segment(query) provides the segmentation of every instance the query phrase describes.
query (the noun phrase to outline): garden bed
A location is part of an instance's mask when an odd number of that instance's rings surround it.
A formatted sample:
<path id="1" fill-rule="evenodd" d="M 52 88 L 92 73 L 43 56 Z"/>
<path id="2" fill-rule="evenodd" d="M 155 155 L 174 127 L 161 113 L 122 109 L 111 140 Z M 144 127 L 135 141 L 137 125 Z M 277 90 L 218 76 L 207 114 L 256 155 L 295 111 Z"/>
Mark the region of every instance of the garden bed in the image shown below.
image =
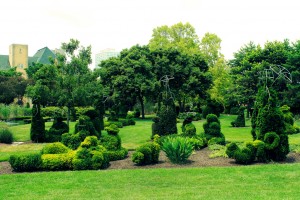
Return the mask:
<path id="1" fill-rule="evenodd" d="M 241 166 L 243 165 L 236 164 L 234 160 L 229 158 L 220 157 L 214 158 L 208 158 L 212 151 L 205 147 L 203 150 L 197 151 L 189 158 L 188 163 L 181 165 L 176 164 L 172 164 L 165 155 L 164 151 L 160 153 L 159 163 L 151 165 L 139 166 L 135 165 L 131 160 L 131 156 L 134 151 L 129 151 L 129 154 L 127 158 L 123 160 L 113 161 L 110 162 L 110 167 L 105 170 L 120 169 L 135 169 L 158 168 L 177 168 L 200 167 L 210 167 L 215 166 L 213 167 L 232 166 Z M 300 154 L 292 152 L 288 154 L 286 161 L 280 163 L 300 163 Z M 8 162 L 0 162 L 0 174 L 9 174 L 14 173 Z M 265 163 L 254 163 L 250 165 L 261 165 Z M 273 164 L 271 162 L 266 164 Z"/>

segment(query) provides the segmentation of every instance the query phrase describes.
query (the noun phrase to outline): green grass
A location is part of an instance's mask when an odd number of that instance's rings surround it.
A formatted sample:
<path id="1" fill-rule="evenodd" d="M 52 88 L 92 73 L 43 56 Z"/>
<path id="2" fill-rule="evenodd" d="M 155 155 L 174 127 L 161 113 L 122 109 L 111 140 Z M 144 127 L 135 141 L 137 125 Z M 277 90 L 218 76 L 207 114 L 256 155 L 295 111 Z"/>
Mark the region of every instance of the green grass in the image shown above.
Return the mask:
<path id="1" fill-rule="evenodd" d="M 136 125 L 132 126 L 126 126 L 122 128 L 120 128 L 120 130 L 119 134 L 122 140 L 122 146 L 128 149 L 136 149 L 137 147 L 150 140 L 152 133 L 151 127 L 153 122 L 152 121 L 151 119 L 143 119 L 145 120 L 140 119 L 136 119 Z"/>
<path id="2" fill-rule="evenodd" d="M 181 168 L 163 169 L 110 170 L 96 171 L 78 171 L 34 173 L 27 173 L 7 175 L 1 175 L 0 190 L 0 199 L 89 199 L 137 199 L 137 200 L 150 199 L 221 199 L 299 199 L 299 190 L 297 186 L 300 184 L 300 164 L 272 164 L 266 165 L 234 167 Z"/>
<path id="3" fill-rule="evenodd" d="M 2 161 L 6 161 L 9 159 L 10 155 L 17 154 L 23 154 L 37 152 L 41 150 L 45 145 L 46 144 L 40 143 L 33 143 L 31 144 L 26 144 L 12 145 L 8 145 L 0 146 L 0 162 Z"/>

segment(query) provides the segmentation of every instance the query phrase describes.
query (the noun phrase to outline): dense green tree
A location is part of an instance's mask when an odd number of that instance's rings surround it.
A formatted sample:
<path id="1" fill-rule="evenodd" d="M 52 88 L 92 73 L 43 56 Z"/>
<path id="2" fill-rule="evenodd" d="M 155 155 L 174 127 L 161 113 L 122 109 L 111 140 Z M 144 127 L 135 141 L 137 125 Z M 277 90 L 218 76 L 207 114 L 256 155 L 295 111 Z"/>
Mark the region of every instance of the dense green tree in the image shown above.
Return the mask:
<path id="1" fill-rule="evenodd" d="M 169 26 L 165 25 L 154 29 L 153 32 L 151 40 L 149 42 L 149 47 L 151 51 L 154 51 L 160 49 L 164 49 L 175 48 L 187 54 L 190 54 L 199 53 L 199 39 L 194 28 L 191 24 L 187 23 L 184 24 L 180 22 L 169 27 Z"/>
<path id="2" fill-rule="evenodd" d="M 161 78 L 167 75 L 173 78 L 169 83 L 170 88 L 175 100 L 179 103 L 180 110 L 183 111 L 187 100 L 190 98 L 207 98 L 207 91 L 210 87 L 212 83 L 212 79 L 211 75 L 208 71 L 208 67 L 202 56 L 198 54 L 189 55 L 181 52 L 175 48 L 168 49 L 159 49 L 151 53 L 152 56 L 154 72 L 156 76 L 156 81 L 159 82 Z M 164 90 L 163 83 L 161 88 L 156 91 L 159 93 L 156 93 L 159 98 L 158 103 L 163 99 L 161 95 Z"/>
<path id="3" fill-rule="evenodd" d="M 87 84 L 91 82 L 92 73 L 88 66 L 92 62 L 91 55 L 91 46 L 85 47 L 79 47 L 80 42 L 74 39 L 70 39 L 69 43 L 62 43 L 62 48 L 66 53 L 57 55 L 57 61 L 55 64 L 58 70 L 58 85 L 59 89 L 58 96 L 58 101 L 59 105 L 68 107 L 67 121 L 69 125 L 69 123 L 71 112 L 75 106 L 80 106 L 87 105 L 88 101 L 88 91 L 85 89 Z"/>
<path id="4" fill-rule="evenodd" d="M 127 106 L 126 111 L 132 107 L 137 101 L 140 103 L 142 111 L 142 118 L 145 118 L 144 103 L 146 98 L 152 95 L 155 88 L 155 82 L 154 80 L 155 76 L 152 69 L 152 64 L 150 58 L 150 52 L 148 46 L 141 46 L 137 45 L 128 49 L 124 49 L 121 53 L 119 57 L 108 60 L 101 63 L 100 73 L 101 77 L 101 81 L 105 86 L 110 88 L 110 95 L 113 99 L 116 107 L 116 103 L 123 104 L 122 107 Z"/>
<path id="5" fill-rule="evenodd" d="M 210 33 L 206 33 L 202 39 L 201 38 L 200 46 L 200 50 L 203 56 L 209 67 L 213 67 L 219 59 L 224 57 L 221 53 L 221 42 L 222 40 L 215 34 Z"/>

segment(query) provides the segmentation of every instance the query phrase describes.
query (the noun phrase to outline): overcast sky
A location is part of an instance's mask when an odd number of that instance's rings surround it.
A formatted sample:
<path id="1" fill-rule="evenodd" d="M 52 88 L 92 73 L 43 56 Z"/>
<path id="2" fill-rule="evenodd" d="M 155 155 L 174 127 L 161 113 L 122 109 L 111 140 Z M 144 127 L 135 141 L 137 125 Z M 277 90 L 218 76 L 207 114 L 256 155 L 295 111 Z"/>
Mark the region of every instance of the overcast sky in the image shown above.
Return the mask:
<path id="1" fill-rule="evenodd" d="M 107 48 L 114 48 L 118 50 L 131 47 L 136 44 L 147 44 L 151 38 L 153 29 L 159 26 L 166 25 L 170 26 L 180 22 L 188 22 L 195 28 L 200 40 L 206 32 L 217 34 L 222 40 L 222 52 L 228 60 L 233 57 L 233 52 L 238 51 L 243 45 L 252 41 L 257 44 L 263 44 L 267 41 L 282 40 L 288 37 L 292 42 L 300 39 L 300 0 L 294 0 L 71 0 L 6 0 L 1 3 L 0 12 L 1 27 L 0 32 L 0 54 L 8 55 L 9 44 L 27 44 L 29 48 L 29 56 L 31 56 L 39 49 L 47 46 L 51 49 L 59 48 L 62 42 L 68 42 L 71 38 L 78 39 L 83 46 L 91 45 L 93 54 Z"/>

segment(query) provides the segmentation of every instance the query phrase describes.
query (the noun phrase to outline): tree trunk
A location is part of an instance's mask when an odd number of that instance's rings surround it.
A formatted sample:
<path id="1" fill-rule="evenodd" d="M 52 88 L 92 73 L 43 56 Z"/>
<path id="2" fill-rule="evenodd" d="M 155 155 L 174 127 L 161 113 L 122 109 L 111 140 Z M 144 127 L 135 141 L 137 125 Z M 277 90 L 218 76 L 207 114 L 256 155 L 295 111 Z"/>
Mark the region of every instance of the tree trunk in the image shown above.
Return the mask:
<path id="1" fill-rule="evenodd" d="M 143 96 L 139 95 L 139 99 L 141 106 L 142 115 L 142 119 L 145 119 L 145 114 L 144 105 Z"/>
<path id="2" fill-rule="evenodd" d="M 70 116 L 71 110 L 69 106 L 68 106 L 67 119 L 67 124 L 70 128 L 69 124 L 70 120 Z"/>

